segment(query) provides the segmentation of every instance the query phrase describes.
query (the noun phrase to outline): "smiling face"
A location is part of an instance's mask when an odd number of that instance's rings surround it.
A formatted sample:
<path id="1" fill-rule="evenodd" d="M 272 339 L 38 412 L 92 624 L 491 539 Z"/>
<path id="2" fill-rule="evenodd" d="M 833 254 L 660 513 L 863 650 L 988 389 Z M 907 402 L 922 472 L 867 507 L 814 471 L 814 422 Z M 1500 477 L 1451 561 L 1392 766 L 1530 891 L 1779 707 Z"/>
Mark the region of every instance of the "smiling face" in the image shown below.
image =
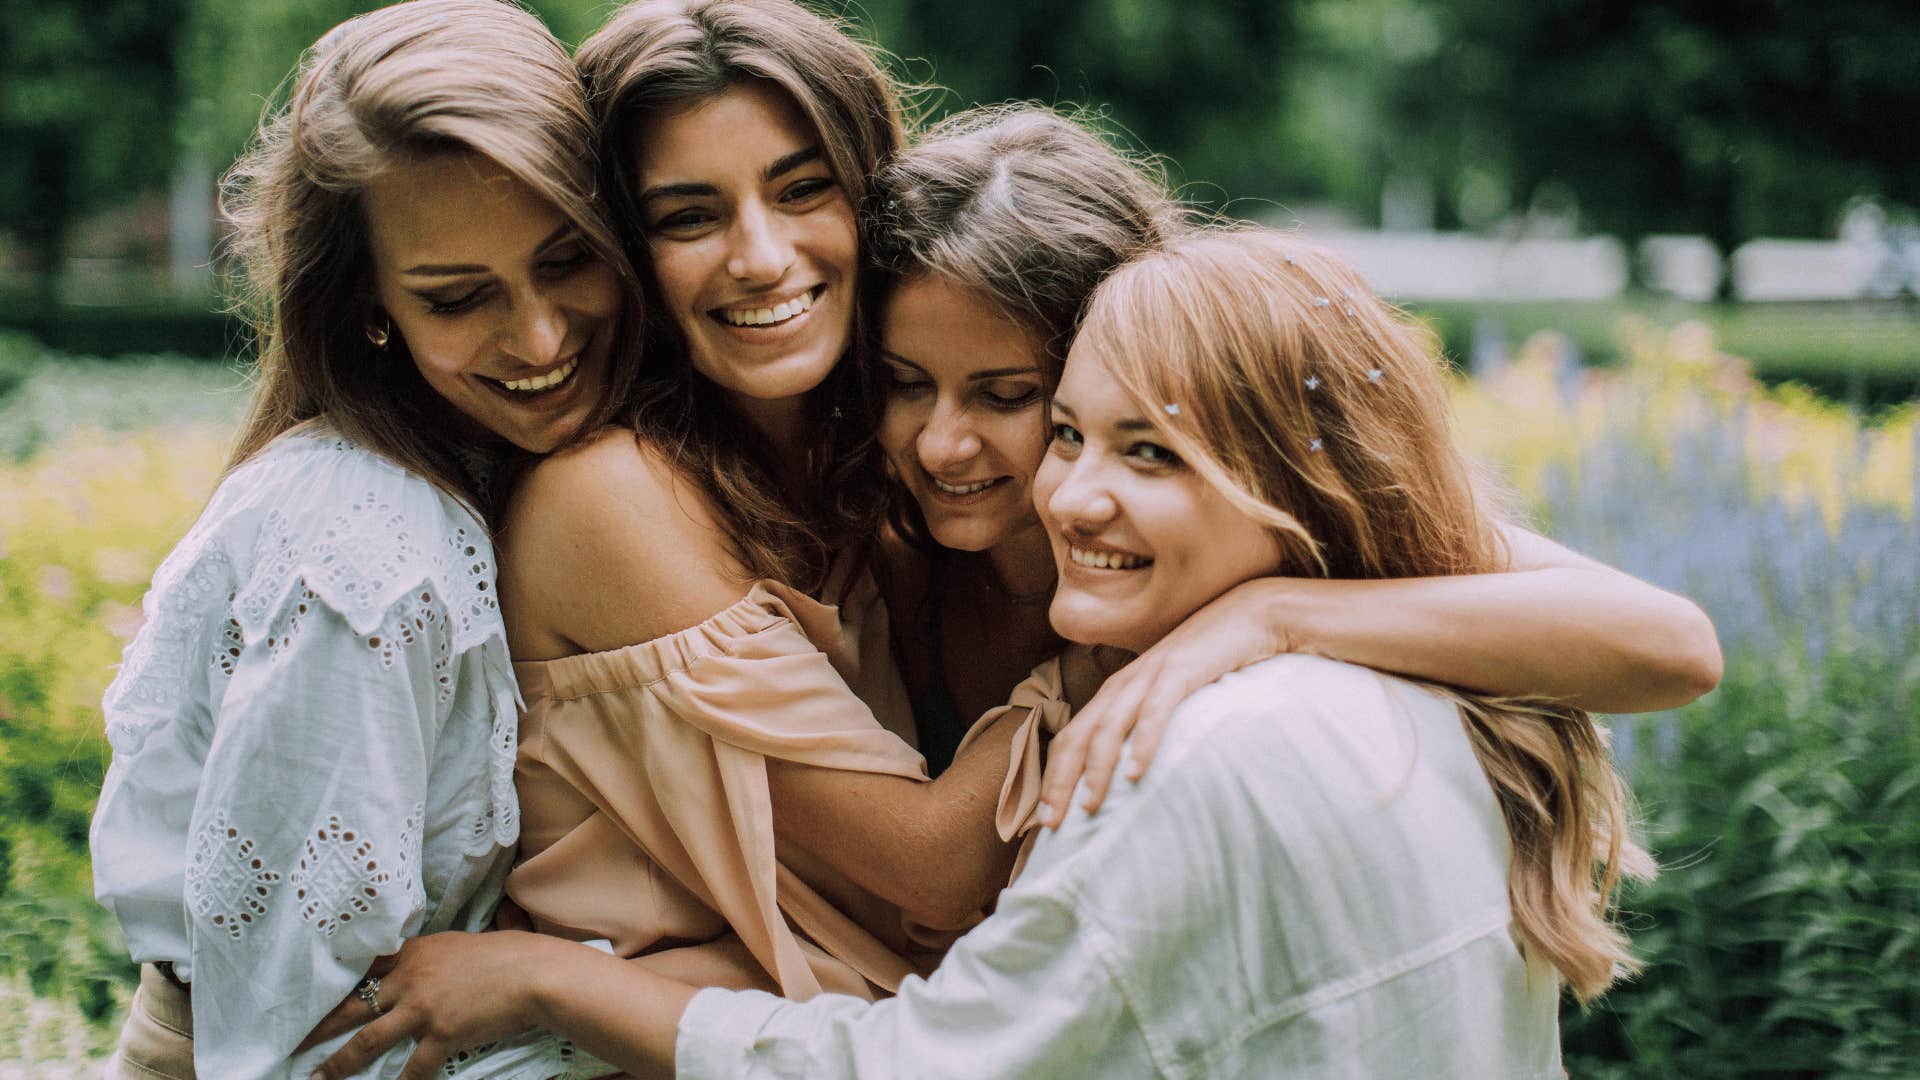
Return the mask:
<path id="1" fill-rule="evenodd" d="M 1031 496 L 1033 475 L 1046 451 L 1045 397 L 1050 364 L 1039 340 L 976 292 L 936 277 L 920 276 L 901 283 L 889 298 L 882 327 L 887 401 L 877 437 L 900 478 L 919 505 L 933 539 L 947 548 L 983 552 L 1018 534 L 1039 527 Z"/>
<path id="2" fill-rule="evenodd" d="M 383 172 L 368 186 L 365 201 L 379 305 L 428 385 L 473 425 L 471 433 L 489 432 L 533 453 L 548 452 L 574 437 L 605 394 L 616 321 L 621 314 L 622 288 L 617 273 L 596 256 L 570 220 L 501 168 L 478 155 L 451 152 L 399 165 Z"/>
<path id="3" fill-rule="evenodd" d="M 662 300 L 683 334 L 694 369 L 740 398 L 766 402 L 796 398 L 820 385 L 850 343 L 858 252 L 854 210 L 829 167 L 818 136 L 785 92 L 764 81 L 744 81 L 678 112 L 653 119 L 636 136 L 634 161 L 639 211 Z"/>
<path id="4" fill-rule="evenodd" d="M 1053 400 L 1054 437 L 1035 480 L 1035 501 L 1053 548 L 1060 581 L 1049 613 L 1056 631 L 1070 640 L 1143 651 L 1212 599 L 1239 583 L 1273 573 L 1282 556 L 1274 537 L 1170 451 L 1146 416 L 1097 359 L 1074 347 Z"/>

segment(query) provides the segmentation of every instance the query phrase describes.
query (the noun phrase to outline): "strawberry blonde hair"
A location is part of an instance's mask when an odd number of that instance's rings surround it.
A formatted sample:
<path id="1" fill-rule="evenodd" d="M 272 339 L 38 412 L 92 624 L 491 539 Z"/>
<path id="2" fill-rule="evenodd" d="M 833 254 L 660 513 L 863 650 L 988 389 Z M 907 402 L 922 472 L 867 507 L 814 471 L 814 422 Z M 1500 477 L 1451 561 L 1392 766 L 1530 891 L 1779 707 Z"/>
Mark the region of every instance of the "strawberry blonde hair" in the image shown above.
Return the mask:
<path id="1" fill-rule="evenodd" d="M 1106 368 L 1185 460 L 1245 513 L 1268 527 L 1283 551 L 1279 574 L 1336 578 L 1390 578 L 1483 573 L 1507 569 L 1502 509 L 1453 438 L 1439 354 L 1430 335 L 1404 321 L 1335 255 L 1289 235 L 1252 228 L 1198 232 L 1135 260 L 1108 278 L 1095 293 L 1074 349 Z M 1609 759 L 1604 732 L 1580 709 L 1434 688 L 1458 704 L 1474 752 L 1491 783 L 1512 843 L 1508 890 L 1517 932 L 1526 949 L 1549 961 L 1584 1003 L 1635 967 L 1611 906 L 1621 875 L 1651 876 L 1652 862 L 1628 834 L 1629 795 Z"/>

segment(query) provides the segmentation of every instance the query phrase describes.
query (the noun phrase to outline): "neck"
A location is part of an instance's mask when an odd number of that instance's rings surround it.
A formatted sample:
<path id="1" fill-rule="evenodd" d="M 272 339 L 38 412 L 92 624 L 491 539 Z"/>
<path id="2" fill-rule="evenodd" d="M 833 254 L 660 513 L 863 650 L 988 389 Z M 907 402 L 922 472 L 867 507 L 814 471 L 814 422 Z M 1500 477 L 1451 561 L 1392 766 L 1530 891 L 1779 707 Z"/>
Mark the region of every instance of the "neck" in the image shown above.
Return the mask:
<path id="1" fill-rule="evenodd" d="M 1016 599 L 1051 593 L 1057 578 L 1050 542 L 1037 519 L 1027 527 L 1015 532 L 987 551 L 987 558 L 1004 592 L 1011 598 Z"/>
<path id="2" fill-rule="evenodd" d="M 770 400 L 733 395 L 736 406 L 766 441 L 771 457 L 767 464 L 790 501 L 799 506 L 805 492 L 809 473 L 806 400 L 804 395 Z"/>

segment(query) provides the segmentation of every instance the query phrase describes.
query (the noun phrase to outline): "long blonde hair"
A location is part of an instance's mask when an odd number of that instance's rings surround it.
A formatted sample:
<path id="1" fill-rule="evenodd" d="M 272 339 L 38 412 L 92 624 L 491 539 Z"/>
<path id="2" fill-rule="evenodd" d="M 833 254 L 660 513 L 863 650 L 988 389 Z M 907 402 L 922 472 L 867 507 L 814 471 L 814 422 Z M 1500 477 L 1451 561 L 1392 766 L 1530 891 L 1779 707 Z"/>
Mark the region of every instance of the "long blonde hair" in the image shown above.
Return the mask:
<path id="1" fill-rule="evenodd" d="M 1268 229 L 1213 230 L 1177 240 L 1115 272 L 1097 291 L 1074 348 L 1100 360 L 1185 460 L 1251 517 L 1266 524 L 1282 548 L 1281 574 L 1343 578 L 1384 578 L 1481 573 L 1505 569 L 1500 507 L 1452 438 L 1439 355 L 1430 335 L 1403 321 L 1333 254 Z M 1610 906 L 1621 874 L 1650 875 L 1652 864 L 1628 834 L 1629 796 L 1608 757 L 1604 733 L 1579 709 L 1444 690 L 1458 704 L 1475 753 L 1491 782 L 1514 848 L 1508 886 L 1516 926 L 1523 943 L 1551 963 L 1583 1002 L 1597 995 L 1634 964 Z"/>
<path id="2" fill-rule="evenodd" d="M 634 146 L 648 120 L 690 107 L 747 79 L 770 83 L 792 100 L 814 129 L 834 178 L 854 207 L 863 208 L 870 175 L 904 140 L 900 90 L 873 51 L 835 21 L 788 0 L 637 0 L 620 9 L 581 46 L 576 57 L 599 121 L 603 177 L 634 263 L 644 271 L 649 266 L 633 175 Z M 807 449 L 813 467 L 798 507 L 780 493 L 768 461 L 772 448 L 762 444 L 723 392 L 693 371 L 681 336 L 668 317 L 659 317 L 650 328 L 651 362 L 634 389 L 629 419 L 639 433 L 671 452 L 687 477 L 702 487 L 747 572 L 813 590 L 822 584 L 835 553 L 862 549 L 871 538 L 886 496 L 873 431 L 874 405 L 859 383 L 860 357 L 842 361 L 806 399 L 814 437 Z M 855 353 L 865 349 L 864 313 L 856 303 L 851 345 Z"/>
<path id="3" fill-rule="evenodd" d="M 290 98 L 266 117 L 252 147 L 222 179 L 222 207 L 234 227 L 230 250 L 242 261 L 241 300 L 254 327 L 259 353 L 256 394 L 229 467 L 245 461 L 282 433 L 305 421 L 323 418 L 336 430 L 487 511 L 490 493 L 478 491 L 449 435 L 449 405 L 426 385 L 397 335 L 387 350 L 376 349 L 365 334 L 377 305 L 363 195 L 370 180 L 392 166 L 438 153 L 469 152 L 486 157 L 549 202 L 577 228 L 595 254 L 615 267 L 637 300 L 635 279 L 596 191 L 594 124 L 579 77 L 564 49 L 537 18 L 505 0 L 412 0 L 344 21 L 307 50 L 295 71 Z M 623 397 L 639 358 L 638 317 L 626 317 L 615 343 L 602 417 L 582 429 L 593 430 Z"/>

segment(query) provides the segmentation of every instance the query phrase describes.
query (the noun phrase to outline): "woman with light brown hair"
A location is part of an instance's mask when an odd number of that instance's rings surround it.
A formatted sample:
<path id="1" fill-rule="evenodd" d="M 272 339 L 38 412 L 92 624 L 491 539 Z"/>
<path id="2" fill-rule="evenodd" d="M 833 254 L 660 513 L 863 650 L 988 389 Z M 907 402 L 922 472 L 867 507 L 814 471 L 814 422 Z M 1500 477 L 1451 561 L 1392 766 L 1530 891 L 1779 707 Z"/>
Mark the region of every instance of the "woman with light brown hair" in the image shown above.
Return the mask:
<path id="1" fill-rule="evenodd" d="M 275 109 L 223 187 L 260 348 L 254 403 L 228 471 L 195 526 L 156 572 L 146 616 L 103 705 L 114 754 L 91 829 L 96 895 L 116 916 L 143 974 L 110 1076 L 303 1077 L 326 1050 L 296 1051 L 314 1023 L 343 1000 L 382 1009 L 371 963 L 416 934 L 489 925 L 520 829 L 512 778 L 516 696 L 492 570 L 493 475 L 514 456 L 551 451 L 604 422 L 638 362 L 637 286 L 595 190 L 592 117 L 571 59 L 533 15 L 497 0 L 413 0 L 341 23 L 304 54 L 287 102 Z M 572 1049 L 544 1037 L 505 1044 L 466 1062 L 463 1075 L 546 1078 L 573 1070 Z"/>
<path id="2" fill-rule="evenodd" d="M 446 1047 L 536 1024 L 564 1032 L 638 1074 L 711 1077 L 1284 1075 L 1386 1077 L 1560 1076 L 1557 1015 L 1563 986 L 1588 1002 L 1633 965 L 1609 906 L 1618 877 L 1651 870 L 1627 833 L 1628 803 L 1597 728 L 1578 710 L 1471 694 L 1314 656 L 1284 655 L 1255 663 L 1190 696 L 1177 709 L 1158 763 L 1141 781 L 1119 783 L 1099 815 L 1076 811 L 1036 841 L 1025 871 L 931 976 L 876 1004 L 827 994 L 801 1003 L 754 991 L 696 990 L 569 943 L 528 935 L 451 936 L 408 944 L 398 1012 L 370 1025 L 327 1065 L 332 1077 L 406 1033 L 426 1036 L 408 1075 L 424 1077 Z M 1035 480 L 1035 498 L 1060 578 L 1049 614 L 1065 638 L 1145 654 L 1222 592 L 1275 575 L 1372 581 L 1483 573 L 1503 566 L 1501 510 L 1452 440 L 1438 353 L 1333 256 L 1293 237 L 1253 229 L 1182 237 L 1123 266 L 1096 291 L 1050 405 L 1054 436 Z M 484 1001 L 456 990 L 474 978 L 498 991 Z"/>

